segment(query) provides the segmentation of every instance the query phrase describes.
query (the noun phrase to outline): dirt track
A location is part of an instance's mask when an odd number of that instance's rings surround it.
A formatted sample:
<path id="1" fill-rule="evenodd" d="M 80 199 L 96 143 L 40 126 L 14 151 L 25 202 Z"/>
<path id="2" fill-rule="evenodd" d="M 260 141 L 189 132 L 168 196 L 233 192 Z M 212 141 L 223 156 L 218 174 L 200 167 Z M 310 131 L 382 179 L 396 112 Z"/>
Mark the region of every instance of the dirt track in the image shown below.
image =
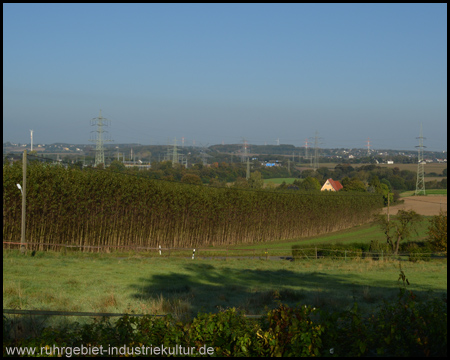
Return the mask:
<path id="1" fill-rule="evenodd" d="M 404 204 L 394 206 L 390 207 L 389 211 L 391 215 L 397 214 L 398 210 L 415 210 L 418 214 L 428 216 L 438 215 L 441 209 L 447 212 L 447 196 L 433 195 L 428 196 L 413 196 L 404 198 Z M 387 208 L 384 208 L 384 213 L 387 213 Z"/>

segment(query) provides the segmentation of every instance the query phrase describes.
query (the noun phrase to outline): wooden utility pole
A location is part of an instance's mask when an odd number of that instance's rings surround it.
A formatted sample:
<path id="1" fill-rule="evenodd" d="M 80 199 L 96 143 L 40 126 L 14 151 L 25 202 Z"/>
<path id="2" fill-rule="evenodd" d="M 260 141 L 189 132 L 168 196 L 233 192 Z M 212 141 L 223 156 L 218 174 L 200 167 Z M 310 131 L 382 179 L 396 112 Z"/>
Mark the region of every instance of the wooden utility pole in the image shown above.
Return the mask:
<path id="1" fill-rule="evenodd" d="M 25 233 L 26 219 L 26 181 L 27 159 L 27 152 L 28 151 L 24 150 L 23 157 L 23 175 L 22 196 L 22 209 L 21 230 L 21 253 L 25 253 L 26 249 Z"/>

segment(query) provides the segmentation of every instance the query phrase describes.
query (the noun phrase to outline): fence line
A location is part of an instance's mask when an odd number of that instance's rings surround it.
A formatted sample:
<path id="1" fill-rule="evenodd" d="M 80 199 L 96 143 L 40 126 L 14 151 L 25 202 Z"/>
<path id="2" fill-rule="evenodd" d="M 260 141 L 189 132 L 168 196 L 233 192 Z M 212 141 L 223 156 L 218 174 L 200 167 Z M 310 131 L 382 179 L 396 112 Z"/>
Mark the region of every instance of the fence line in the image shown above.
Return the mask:
<path id="1" fill-rule="evenodd" d="M 382 258 L 390 258 L 402 256 L 419 256 L 426 255 L 447 256 L 447 252 L 407 252 L 394 254 L 390 252 L 380 252 L 357 250 L 336 249 L 308 248 L 287 249 L 279 248 L 250 249 L 240 248 L 229 248 L 221 249 L 201 248 L 155 247 L 150 247 L 126 245 L 74 245 L 28 242 L 27 245 L 49 246 L 64 247 L 64 252 L 69 248 L 78 248 L 95 249 L 99 250 L 103 248 L 114 248 L 132 250 L 152 250 L 159 251 L 161 256 L 161 251 L 167 251 L 169 255 L 178 256 L 170 253 L 173 251 L 190 251 L 198 257 L 200 252 L 225 252 L 226 257 L 239 256 L 237 255 L 228 255 L 229 251 L 253 252 L 253 256 L 269 258 L 269 251 L 276 253 L 278 257 L 280 252 L 287 252 L 291 258 L 305 258 L 309 259 L 314 258 L 316 259 L 331 256 L 336 259 L 371 257 L 378 256 Z M 319 254 L 320 251 L 340 253 L 344 253 L 344 256 L 336 256 L 328 254 Z M 20 242 L 3 241 L 3 244 L 12 245 L 21 245 Z M 293 252 L 302 252 L 303 255 L 297 254 L 293 256 Z M 314 252 L 308 256 L 307 251 Z M 355 256 L 350 256 L 350 254 L 358 254 Z M 250 256 L 248 255 L 240 255 L 243 256 Z"/>
<path id="2" fill-rule="evenodd" d="M 76 312 L 62 311 L 40 310 L 32 310 L 10 309 L 3 309 L 3 314 L 26 315 L 63 316 L 78 316 L 101 317 L 117 317 L 121 316 L 140 317 L 148 316 L 155 317 L 164 317 L 170 314 L 157 315 L 151 314 L 140 314 L 116 313 L 107 313 L 85 312 Z M 245 317 L 254 318 L 259 318 L 264 315 L 244 315 Z"/>
<path id="3" fill-rule="evenodd" d="M 3 314 L 30 315 L 35 315 L 58 316 L 102 316 L 109 317 L 130 315 L 133 316 L 148 316 L 145 314 L 136 314 L 114 313 L 106 313 L 84 312 L 74 312 L 62 311 L 40 310 L 32 310 L 10 309 L 3 309 Z M 167 315 L 147 315 L 151 316 L 162 317 Z"/>

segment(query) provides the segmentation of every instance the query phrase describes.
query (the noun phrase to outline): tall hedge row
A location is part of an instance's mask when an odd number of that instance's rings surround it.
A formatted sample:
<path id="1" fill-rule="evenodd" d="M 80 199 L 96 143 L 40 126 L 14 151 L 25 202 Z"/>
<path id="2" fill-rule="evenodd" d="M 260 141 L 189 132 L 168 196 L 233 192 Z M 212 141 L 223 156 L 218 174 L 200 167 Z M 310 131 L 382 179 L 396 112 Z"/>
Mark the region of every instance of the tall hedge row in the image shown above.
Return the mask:
<path id="1" fill-rule="evenodd" d="M 67 168 L 35 162 L 27 167 L 27 242 L 75 245 L 139 246 L 190 247 L 225 244 L 248 243 L 308 236 L 342 229 L 366 222 L 382 207 L 382 196 L 370 194 L 328 193 L 291 193 L 239 190 L 228 188 L 214 188 L 155 180 L 103 170 Z M 20 241 L 21 209 L 21 194 L 16 185 L 22 182 L 22 170 L 20 161 L 10 165 L 3 165 L 3 240 Z"/>

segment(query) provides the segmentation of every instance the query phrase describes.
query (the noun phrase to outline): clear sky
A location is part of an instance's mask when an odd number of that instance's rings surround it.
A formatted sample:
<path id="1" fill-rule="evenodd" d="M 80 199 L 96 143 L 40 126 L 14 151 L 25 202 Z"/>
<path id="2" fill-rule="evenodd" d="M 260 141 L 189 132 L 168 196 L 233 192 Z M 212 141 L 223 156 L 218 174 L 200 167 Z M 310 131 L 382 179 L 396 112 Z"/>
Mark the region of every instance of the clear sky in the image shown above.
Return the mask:
<path id="1" fill-rule="evenodd" d="M 447 150 L 447 4 L 3 4 L 3 141 L 30 143 L 30 129 L 34 130 L 33 143 L 88 143 L 93 136 L 90 120 L 98 116 L 101 108 L 103 116 L 111 121 L 108 135 L 117 143 L 166 144 L 176 138 L 180 145 L 183 136 L 187 145 L 240 143 L 244 137 L 252 144 L 293 144 L 301 147 L 318 133 L 320 146 L 326 148 L 366 148 L 369 137 L 371 149 L 415 150 L 422 122 L 425 150 L 442 151 Z"/>

